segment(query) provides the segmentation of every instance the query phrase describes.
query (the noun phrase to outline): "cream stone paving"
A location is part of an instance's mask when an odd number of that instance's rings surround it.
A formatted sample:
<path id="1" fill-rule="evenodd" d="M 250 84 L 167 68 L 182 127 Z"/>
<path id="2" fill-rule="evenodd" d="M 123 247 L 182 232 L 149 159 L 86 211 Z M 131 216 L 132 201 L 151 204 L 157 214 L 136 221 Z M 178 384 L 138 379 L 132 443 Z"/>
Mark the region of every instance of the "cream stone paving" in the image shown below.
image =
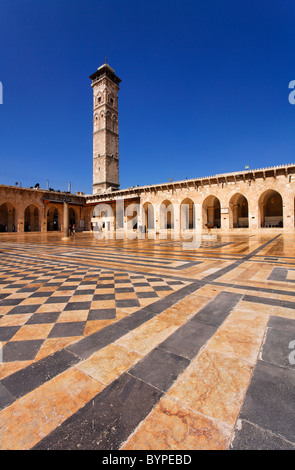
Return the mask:
<path id="1" fill-rule="evenodd" d="M 274 318 L 287 322 L 295 320 L 294 277 L 295 268 L 294 235 L 272 235 L 271 230 L 269 235 L 247 237 L 230 235 L 218 237 L 218 244 L 187 251 L 177 239 L 164 244 L 159 240 L 96 240 L 90 233 L 79 234 L 65 243 L 59 235 L 0 235 L 0 337 L 3 360 L 0 366 L 0 449 L 74 449 L 167 450 L 230 449 L 240 442 L 239 421 L 244 422 L 243 413 L 260 367 L 264 364 L 264 346 L 270 330 L 273 335 L 280 330 L 270 326 Z M 275 436 L 282 447 L 295 445 L 288 430 L 278 432 L 266 421 L 265 426 L 252 424 L 264 434 Z M 142 258 L 155 261 L 157 265 L 146 267 Z M 257 436 L 256 445 L 264 448 L 265 443 Z M 275 261 L 266 261 L 264 257 L 277 257 Z M 287 269 L 282 273 L 277 271 L 278 266 Z M 193 263 L 188 269 L 184 263 Z"/>

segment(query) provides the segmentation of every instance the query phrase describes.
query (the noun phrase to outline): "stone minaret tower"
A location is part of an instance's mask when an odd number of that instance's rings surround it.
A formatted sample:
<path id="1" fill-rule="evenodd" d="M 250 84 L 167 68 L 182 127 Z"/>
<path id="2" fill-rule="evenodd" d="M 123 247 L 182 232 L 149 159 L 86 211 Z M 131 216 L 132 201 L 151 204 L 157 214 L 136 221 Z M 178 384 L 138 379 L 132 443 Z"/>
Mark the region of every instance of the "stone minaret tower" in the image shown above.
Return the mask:
<path id="1" fill-rule="evenodd" d="M 119 188 L 119 144 L 118 121 L 118 95 L 120 79 L 115 74 L 114 70 L 106 63 L 99 67 L 95 73 L 89 77 L 92 81 L 93 95 L 93 195 L 112 188 L 115 190 Z"/>

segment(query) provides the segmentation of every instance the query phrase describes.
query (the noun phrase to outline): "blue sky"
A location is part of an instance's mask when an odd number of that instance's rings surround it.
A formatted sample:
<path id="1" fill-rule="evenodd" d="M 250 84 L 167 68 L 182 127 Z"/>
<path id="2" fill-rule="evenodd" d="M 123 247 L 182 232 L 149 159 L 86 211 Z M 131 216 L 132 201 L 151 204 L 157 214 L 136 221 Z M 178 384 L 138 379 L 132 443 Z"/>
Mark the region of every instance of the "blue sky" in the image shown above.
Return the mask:
<path id="1" fill-rule="evenodd" d="M 71 0 L 0 0 L 0 80 L 3 85 L 3 102 L 0 106 L 0 184 L 13 184 L 17 181 L 25 187 L 41 185 L 66 190 L 70 181 L 72 191 L 92 192 L 92 91 L 89 76 L 106 60 L 122 80 L 119 96 L 119 118 L 120 180 L 121 188 L 165 182 L 242 170 L 248 165 L 252 169 L 295 162 L 295 106 L 288 103 L 289 82 L 295 79 L 294 53 L 295 47 L 295 1 L 288 0 Z"/>

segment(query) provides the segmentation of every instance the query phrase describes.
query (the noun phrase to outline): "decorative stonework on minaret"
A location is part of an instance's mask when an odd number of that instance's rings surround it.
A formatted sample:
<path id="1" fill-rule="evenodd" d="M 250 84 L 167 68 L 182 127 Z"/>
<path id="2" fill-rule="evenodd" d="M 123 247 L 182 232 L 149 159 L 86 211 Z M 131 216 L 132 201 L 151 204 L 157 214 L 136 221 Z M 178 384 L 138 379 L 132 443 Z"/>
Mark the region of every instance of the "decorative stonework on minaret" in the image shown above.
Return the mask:
<path id="1" fill-rule="evenodd" d="M 95 73 L 89 77 L 92 81 L 93 95 L 93 195 L 107 190 L 113 188 L 114 190 L 119 188 L 119 143 L 118 120 L 118 95 L 120 79 L 115 74 L 114 70 L 106 63 L 99 67 Z"/>

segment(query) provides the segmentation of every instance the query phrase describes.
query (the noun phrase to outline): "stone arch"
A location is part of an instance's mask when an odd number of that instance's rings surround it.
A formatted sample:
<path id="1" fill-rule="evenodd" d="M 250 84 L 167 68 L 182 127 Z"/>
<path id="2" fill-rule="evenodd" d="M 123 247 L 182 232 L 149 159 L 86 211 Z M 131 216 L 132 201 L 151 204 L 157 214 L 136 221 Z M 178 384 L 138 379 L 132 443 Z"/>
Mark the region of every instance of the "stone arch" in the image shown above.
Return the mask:
<path id="1" fill-rule="evenodd" d="M 8 202 L 4 203 L 0 206 L 0 231 L 3 232 L 15 232 L 16 230 L 16 209 L 11 203 Z"/>
<path id="2" fill-rule="evenodd" d="M 229 228 L 249 228 L 249 217 L 248 200 L 243 194 L 239 193 L 235 193 L 231 198 L 229 202 Z"/>
<path id="3" fill-rule="evenodd" d="M 111 204 L 105 203 L 101 203 L 96 205 L 93 211 L 94 225 L 94 231 L 100 232 L 101 231 L 108 231 L 108 233 L 111 229 L 111 223 L 113 222 L 114 214 L 113 208 Z"/>
<path id="4" fill-rule="evenodd" d="M 106 111 L 105 115 L 106 119 L 106 127 L 111 130 L 112 130 L 112 117 L 110 111 Z"/>
<path id="5" fill-rule="evenodd" d="M 56 206 L 52 205 L 54 206 L 49 206 L 46 212 L 47 227 L 47 231 L 59 231 L 60 229 L 61 219 L 60 214 Z"/>
<path id="6" fill-rule="evenodd" d="M 163 201 L 162 202 L 160 206 L 160 230 L 173 230 L 174 228 L 174 209 L 173 204 L 167 199 Z"/>
<path id="7" fill-rule="evenodd" d="M 262 193 L 258 201 L 259 211 L 259 217 L 260 227 L 266 228 L 277 227 L 283 227 L 283 200 L 281 194 L 277 191 L 273 189 L 269 189 Z"/>
<path id="8" fill-rule="evenodd" d="M 40 231 L 40 212 L 39 208 L 35 205 L 31 204 L 26 207 L 26 208 L 24 212 L 24 231 L 27 232 L 31 232 Z"/>
<path id="9" fill-rule="evenodd" d="M 208 195 L 204 200 L 202 206 L 202 213 L 203 225 L 205 229 L 207 224 L 212 228 L 221 228 L 221 206 L 220 201 L 217 197 L 213 195 Z"/>
<path id="10" fill-rule="evenodd" d="M 185 230 L 194 229 L 195 227 L 195 206 L 194 202 L 191 198 L 187 197 L 181 202 L 180 207 L 181 230 Z"/>
<path id="11" fill-rule="evenodd" d="M 98 125 L 99 117 L 98 113 L 95 113 L 94 118 L 94 130 L 96 131 L 98 129 Z"/>
<path id="12" fill-rule="evenodd" d="M 155 212 L 153 204 L 148 201 L 143 204 L 142 222 L 143 222 L 144 231 L 147 232 L 155 229 Z"/>
<path id="13" fill-rule="evenodd" d="M 127 222 L 127 229 L 128 231 L 137 230 L 138 228 L 138 222 L 140 211 L 140 205 L 137 203 L 131 203 L 126 206 L 125 210 L 125 214 Z"/>

